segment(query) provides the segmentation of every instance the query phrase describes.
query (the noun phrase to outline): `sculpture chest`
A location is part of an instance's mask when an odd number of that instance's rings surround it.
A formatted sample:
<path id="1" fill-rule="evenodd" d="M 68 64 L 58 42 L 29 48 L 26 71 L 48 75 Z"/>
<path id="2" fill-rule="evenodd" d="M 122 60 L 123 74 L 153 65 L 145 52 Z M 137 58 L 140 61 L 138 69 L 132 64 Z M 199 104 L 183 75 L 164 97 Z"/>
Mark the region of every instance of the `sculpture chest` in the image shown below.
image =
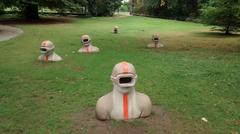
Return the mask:
<path id="1" fill-rule="evenodd" d="M 115 119 L 122 119 L 127 120 L 129 119 L 136 118 L 140 117 L 141 113 L 141 111 L 138 106 L 136 100 L 136 96 L 135 92 L 130 93 L 125 95 L 120 93 L 115 92 L 115 93 L 112 94 L 113 103 L 113 107 L 111 113 L 110 113 L 112 118 Z"/>
<path id="2" fill-rule="evenodd" d="M 53 52 L 53 54 L 46 56 L 48 55 L 40 55 L 39 58 L 40 61 L 48 62 L 49 61 L 59 61 L 63 59 L 60 57 L 60 56 Z"/>
<path id="3" fill-rule="evenodd" d="M 83 47 L 79 49 L 79 52 L 88 53 L 95 52 L 99 52 L 99 49 L 97 47 L 90 45 L 87 47 Z"/>

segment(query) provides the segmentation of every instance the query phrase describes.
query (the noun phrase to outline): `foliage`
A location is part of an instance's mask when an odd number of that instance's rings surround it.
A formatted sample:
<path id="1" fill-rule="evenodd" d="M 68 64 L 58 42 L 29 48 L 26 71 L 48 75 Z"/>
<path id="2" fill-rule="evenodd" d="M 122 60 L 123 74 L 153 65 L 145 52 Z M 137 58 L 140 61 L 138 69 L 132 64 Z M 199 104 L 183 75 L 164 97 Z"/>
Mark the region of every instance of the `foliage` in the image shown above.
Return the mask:
<path id="1" fill-rule="evenodd" d="M 4 5 L 0 0 L 0 15 L 4 13 Z"/>
<path id="2" fill-rule="evenodd" d="M 239 25 L 240 3 L 239 0 L 184 0 L 136 0 L 135 2 L 134 0 L 135 9 L 135 13 L 148 15 L 161 17 L 164 18 L 169 18 L 181 20 L 192 20 L 200 17 L 200 12 L 198 11 L 202 11 L 202 18 L 204 21 L 204 23 L 217 25 L 222 27 L 224 27 L 219 30 L 225 30 L 227 34 L 228 33 L 230 33 L 227 31 L 235 31 L 238 29 Z"/>
<path id="3" fill-rule="evenodd" d="M 3 2 L 7 7 L 14 6 L 20 8 L 21 8 L 21 6 L 25 3 L 39 3 L 37 4 L 41 7 L 47 7 L 51 9 L 56 9 L 65 8 L 66 10 L 71 9 L 73 9 L 83 5 L 86 5 L 87 3 L 87 1 L 85 0 L 40 0 L 42 1 L 36 0 L 3 0 Z"/>
<path id="4" fill-rule="evenodd" d="M 136 0 L 134 4 L 134 12 L 139 14 L 143 14 L 145 12 L 144 7 L 144 0 Z"/>
<path id="5" fill-rule="evenodd" d="M 40 0 L 42 1 L 36 0 L 3 0 L 2 4 L 3 2 L 7 8 L 12 6 L 20 8 L 24 13 L 26 3 L 37 3 L 39 6 L 39 8 L 45 8 L 54 9 L 60 12 L 79 12 L 81 11 L 83 7 L 88 9 L 92 16 L 101 16 L 112 15 L 115 10 L 119 8 L 121 4 L 121 0 Z"/>
<path id="6" fill-rule="evenodd" d="M 122 12 L 130 12 L 130 3 L 129 2 L 125 2 L 120 6 L 119 10 Z"/>
<path id="7" fill-rule="evenodd" d="M 91 14 L 95 16 L 106 16 L 113 15 L 113 14 L 121 5 L 121 0 L 88 0 L 88 8 Z"/>
<path id="8" fill-rule="evenodd" d="M 232 31 L 237 31 L 240 27 L 240 1 L 238 0 L 210 0 L 208 4 L 202 9 L 202 15 L 201 17 L 204 23 L 211 25 L 216 25 L 221 27 L 219 28 L 213 28 L 216 30 L 225 31 L 225 34 L 228 34 Z"/>
<path id="9" fill-rule="evenodd" d="M 198 0 L 137 0 L 135 3 L 135 11 L 138 13 L 143 13 L 151 15 L 163 17 L 168 18 L 184 19 L 188 17 L 196 17 L 198 14 L 198 8 L 200 4 L 198 4 L 202 2 L 203 1 L 199 2 Z M 143 10 L 138 10 L 140 9 L 145 9 Z"/>

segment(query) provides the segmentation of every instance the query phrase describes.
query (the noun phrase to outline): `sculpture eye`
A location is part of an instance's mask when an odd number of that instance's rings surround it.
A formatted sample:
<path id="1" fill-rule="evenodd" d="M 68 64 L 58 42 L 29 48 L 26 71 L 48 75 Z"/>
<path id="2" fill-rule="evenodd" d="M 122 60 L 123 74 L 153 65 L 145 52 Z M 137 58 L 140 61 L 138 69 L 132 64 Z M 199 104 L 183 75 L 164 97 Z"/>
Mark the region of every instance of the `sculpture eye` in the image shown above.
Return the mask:
<path id="1" fill-rule="evenodd" d="M 119 79 L 119 82 L 120 84 L 131 83 L 132 79 L 132 77 L 123 77 Z"/>

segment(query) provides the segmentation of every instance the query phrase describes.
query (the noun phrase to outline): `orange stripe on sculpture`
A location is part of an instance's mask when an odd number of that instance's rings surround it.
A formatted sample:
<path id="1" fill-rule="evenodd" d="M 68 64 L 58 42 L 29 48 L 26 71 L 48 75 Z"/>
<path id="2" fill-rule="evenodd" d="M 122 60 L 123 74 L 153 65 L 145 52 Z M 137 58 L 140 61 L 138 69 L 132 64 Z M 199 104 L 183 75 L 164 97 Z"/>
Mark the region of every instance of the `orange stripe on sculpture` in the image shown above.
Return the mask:
<path id="1" fill-rule="evenodd" d="M 47 46 L 47 42 L 49 41 L 45 40 L 43 43 L 43 46 L 46 47 Z"/>
<path id="2" fill-rule="evenodd" d="M 124 94 L 123 97 L 123 112 L 124 120 L 128 120 L 128 94 Z"/>
<path id="3" fill-rule="evenodd" d="M 129 72 L 128 63 L 126 62 L 122 62 L 123 73 L 128 73 Z"/>
<path id="4" fill-rule="evenodd" d="M 45 56 L 45 62 L 48 62 L 48 56 Z"/>
<path id="5" fill-rule="evenodd" d="M 91 52 L 89 50 L 89 47 L 87 47 L 87 52 Z"/>

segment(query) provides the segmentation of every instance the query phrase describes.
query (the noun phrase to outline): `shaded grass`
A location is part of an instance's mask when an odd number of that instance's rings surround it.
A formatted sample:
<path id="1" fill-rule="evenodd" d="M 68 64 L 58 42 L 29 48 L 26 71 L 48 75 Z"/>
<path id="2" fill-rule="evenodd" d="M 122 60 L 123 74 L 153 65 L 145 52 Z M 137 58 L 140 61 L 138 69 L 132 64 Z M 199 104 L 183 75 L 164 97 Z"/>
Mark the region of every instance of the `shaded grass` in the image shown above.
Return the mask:
<path id="1" fill-rule="evenodd" d="M 194 123 L 205 117 L 209 120 L 208 124 L 213 134 L 228 133 L 232 131 L 240 132 L 239 126 L 236 122 L 240 121 L 240 101 L 239 97 L 240 91 L 240 57 L 239 53 L 240 49 L 239 38 L 237 37 L 232 38 L 224 36 L 220 38 L 203 33 L 206 37 L 193 34 L 201 31 L 205 32 L 208 28 L 200 24 L 141 17 L 131 17 L 113 18 L 101 17 L 103 18 L 74 19 L 73 23 L 50 25 L 16 25 L 24 30 L 24 34 L 16 38 L 6 42 L 0 42 L 0 78 L 0 133 L 59 133 L 59 129 L 65 129 L 66 133 L 70 133 L 72 131 L 67 129 L 72 122 L 61 118 L 74 112 L 80 112 L 87 108 L 95 105 L 97 99 L 101 96 L 111 91 L 112 87 L 110 80 L 111 71 L 114 65 L 123 60 L 129 61 L 135 65 L 139 76 L 137 87 L 138 91 L 148 94 L 152 100 L 153 104 L 160 105 L 169 111 L 177 111 L 183 114 L 187 119 Z M 36 61 L 39 54 L 39 46 L 40 42 L 47 39 L 53 41 L 56 46 L 56 52 L 63 57 L 64 62 L 44 64 Z M 101 48 L 101 53 L 90 55 L 83 55 L 76 52 L 80 47 L 80 37 L 83 33 L 91 35 L 93 44 Z M 145 47 L 150 40 L 151 36 L 155 32 L 160 32 L 162 42 L 166 47 L 161 50 L 148 49 Z M 120 34 L 116 35 L 111 34 L 112 27 L 116 25 L 120 26 Z M 200 123 L 198 127 L 202 127 Z"/>

